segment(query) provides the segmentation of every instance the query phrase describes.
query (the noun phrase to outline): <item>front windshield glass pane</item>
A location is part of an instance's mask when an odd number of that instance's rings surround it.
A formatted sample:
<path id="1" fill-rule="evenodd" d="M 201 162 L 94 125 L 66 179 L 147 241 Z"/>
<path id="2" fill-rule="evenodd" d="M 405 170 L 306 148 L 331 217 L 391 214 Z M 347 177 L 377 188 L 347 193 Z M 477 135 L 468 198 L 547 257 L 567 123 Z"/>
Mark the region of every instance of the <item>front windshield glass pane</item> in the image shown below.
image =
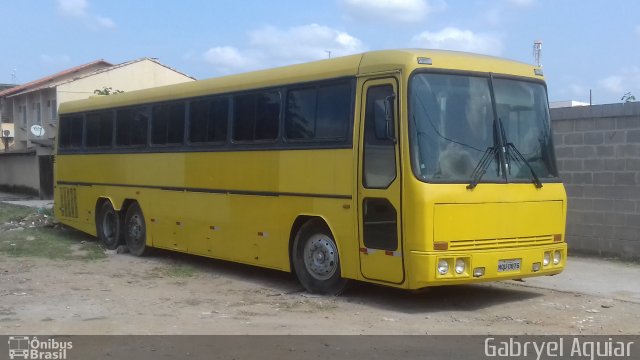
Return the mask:
<path id="1" fill-rule="evenodd" d="M 493 147 L 494 141 L 493 121 L 494 117 L 492 108 L 489 78 L 446 74 L 432 74 L 423 73 L 414 75 L 410 85 L 409 113 L 410 119 L 410 141 L 414 173 L 422 180 L 440 182 L 471 182 L 472 172 L 489 147 Z M 505 180 L 500 173 L 499 160 L 493 155 L 481 182 L 500 182 Z"/>
<path id="2" fill-rule="evenodd" d="M 557 172 L 550 133 L 549 113 L 545 88 L 543 84 L 506 79 L 494 79 L 493 83 L 498 116 L 502 121 L 507 141 L 513 143 L 532 167 L 539 178 L 546 178 L 557 177 Z M 524 163 L 510 160 L 507 164 L 509 181 L 525 180 L 530 182 L 531 172 Z"/>

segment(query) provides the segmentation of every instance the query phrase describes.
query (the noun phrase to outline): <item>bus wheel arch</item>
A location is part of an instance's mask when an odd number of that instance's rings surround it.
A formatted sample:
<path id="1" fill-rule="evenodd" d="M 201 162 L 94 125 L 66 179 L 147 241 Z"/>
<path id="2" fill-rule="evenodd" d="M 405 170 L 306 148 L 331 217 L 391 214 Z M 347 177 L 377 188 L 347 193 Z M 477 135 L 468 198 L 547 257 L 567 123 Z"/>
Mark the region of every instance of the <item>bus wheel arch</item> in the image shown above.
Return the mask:
<path id="1" fill-rule="evenodd" d="M 310 292 L 328 295 L 338 295 L 342 293 L 348 283 L 347 279 L 342 278 L 339 248 L 332 231 L 327 223 L 323 218 L 314 216 L 298 216 L 292 227 L 293 241 L 290 245 L 290 260 L 293 271 L 302 285 Z"/>
<path id="2" fill-rule="evenodd" d="M 120 214 L 115 208 L 111 199 L 104 197 L 100 197 L 96 202 L 95 213 L 96 235 L 102 246 L 109 250 L 115 250 L 120 245 L 124 243 L 122 233 L 122 223 Z"/>

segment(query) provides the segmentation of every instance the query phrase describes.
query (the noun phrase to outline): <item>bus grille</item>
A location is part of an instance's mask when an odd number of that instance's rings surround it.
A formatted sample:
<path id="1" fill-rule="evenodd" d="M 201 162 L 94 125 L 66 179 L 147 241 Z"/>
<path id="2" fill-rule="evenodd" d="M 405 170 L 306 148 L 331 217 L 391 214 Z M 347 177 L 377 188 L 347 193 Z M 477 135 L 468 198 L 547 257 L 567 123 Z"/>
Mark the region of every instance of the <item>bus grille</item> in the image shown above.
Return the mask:
<path id="1" fill-rule="evenodd" d="M 505 248 L 514 248 L 535 246 L 553 244 L 554 240 L 553 235 L 540 235 L 542 236 L 525 237 L 511 238 L 489 239 L 455 240 L 449 241 L 449 250 L 485 250 Z"/>
<path id="2" fill-rule="evenodd" d="M 60 189 L 60 197 L 61 205 L 60 209 L 62 217 L 76 218 L 78 217 L 77 210 L 77 201 L 76 188 L 62 187 Z"/>

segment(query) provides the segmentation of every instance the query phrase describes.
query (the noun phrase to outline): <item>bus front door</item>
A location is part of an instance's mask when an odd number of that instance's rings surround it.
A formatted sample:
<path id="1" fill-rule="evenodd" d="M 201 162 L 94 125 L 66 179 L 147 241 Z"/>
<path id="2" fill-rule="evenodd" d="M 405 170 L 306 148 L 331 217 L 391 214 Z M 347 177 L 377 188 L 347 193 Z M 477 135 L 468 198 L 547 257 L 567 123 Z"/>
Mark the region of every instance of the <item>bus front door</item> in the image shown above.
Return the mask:
<path id="1" fill-rule="evenodd" d="M 401 196 L 401 181 L 398 127 L 398 84 L 395 78 L 366 80 L 362 85 L 362 93 L 359 152 L 360 160 L 358 183 L 360 268 L 363 276 L 367 279 L 399 284 L 404 281 L 403 257 L 402 251 L 400 202 Z"/>

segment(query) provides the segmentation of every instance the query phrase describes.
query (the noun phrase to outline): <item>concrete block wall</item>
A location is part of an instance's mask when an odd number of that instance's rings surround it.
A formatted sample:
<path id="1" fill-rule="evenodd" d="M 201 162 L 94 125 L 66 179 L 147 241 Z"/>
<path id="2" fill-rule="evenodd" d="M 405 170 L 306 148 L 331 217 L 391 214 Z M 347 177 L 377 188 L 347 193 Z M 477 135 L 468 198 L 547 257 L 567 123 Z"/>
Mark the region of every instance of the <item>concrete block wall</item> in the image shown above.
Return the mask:
<path id="1" fill-rule="evenodd" d="M 40 182 L 40 178 L 38 158 L 34 152 L 12 153 L 0 153 L 0 191 L 23 193 L 34 195 L 39 195 Z"/>
<path id="2" fill-rule="evenodd" d="M 634 259 L 640 258 L 640 102 L 551 109 L 551 115 L 558 166 L 568 194 L 567 239 L 570 250 L 600 255 Z"/>

